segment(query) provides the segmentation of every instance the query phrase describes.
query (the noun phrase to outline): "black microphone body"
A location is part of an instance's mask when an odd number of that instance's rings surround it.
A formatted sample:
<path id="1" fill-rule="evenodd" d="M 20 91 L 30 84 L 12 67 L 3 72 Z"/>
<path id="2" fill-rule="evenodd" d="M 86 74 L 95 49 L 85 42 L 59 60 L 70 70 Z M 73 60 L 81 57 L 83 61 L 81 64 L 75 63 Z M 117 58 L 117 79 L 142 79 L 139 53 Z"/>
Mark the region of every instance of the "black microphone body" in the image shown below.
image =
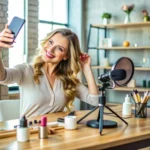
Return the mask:
<path id="1" fill-rule="evenodd" d="M 116 69 L 114 70 L 113 70 L 104 74 L 101 75 L 98 79 L 103 82 L 106 82 L 110 80 L 111 79 L 115 81 L 119 81 L 125 79 L 126 77 L 126 71 L 123 69 Z"/>

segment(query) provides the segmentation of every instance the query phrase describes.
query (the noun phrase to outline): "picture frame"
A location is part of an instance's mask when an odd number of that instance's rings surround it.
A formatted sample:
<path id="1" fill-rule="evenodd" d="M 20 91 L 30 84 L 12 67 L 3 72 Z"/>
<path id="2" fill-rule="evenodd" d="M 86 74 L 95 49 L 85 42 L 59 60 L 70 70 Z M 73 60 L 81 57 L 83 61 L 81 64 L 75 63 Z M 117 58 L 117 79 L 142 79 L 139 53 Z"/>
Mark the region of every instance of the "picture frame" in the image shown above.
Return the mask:
<path id="1" fill-rule="evenodd" d="M 110 38 L 105 38 L 100 40 L 100 45 L 98 46 L 103 47 L 112 47 L 112 39 Z"/>

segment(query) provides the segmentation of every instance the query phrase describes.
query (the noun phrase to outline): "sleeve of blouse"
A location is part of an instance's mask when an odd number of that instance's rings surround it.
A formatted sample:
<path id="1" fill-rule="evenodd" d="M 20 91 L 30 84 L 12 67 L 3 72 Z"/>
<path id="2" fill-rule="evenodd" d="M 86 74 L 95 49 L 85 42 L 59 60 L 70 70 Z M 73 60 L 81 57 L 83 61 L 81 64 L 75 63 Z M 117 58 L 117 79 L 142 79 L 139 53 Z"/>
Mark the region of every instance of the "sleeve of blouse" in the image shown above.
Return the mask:
<path id="1" fill-rule="evenodd" d="M 5 68 L 6 74 L 6 78 L 2 81 L 0 81 L 0 84 L 6 85 L 16 83 L 19 85 L 22 83 L 24 71 L 25 69 L 25 65 L 23 64 L 19 65 L 18 65 L 12 68 Z"/>
<path id="2" fill-rule="evenodd" d="M 99 96 L 101 95 L 94 95 L 90 94 L 87 87 L 80 83 L 77 87 L 76 90 L 76 97 L 82 101 L 83 101 L 89 104 L 96 106 L 98 106 L 99 100 Z"/>

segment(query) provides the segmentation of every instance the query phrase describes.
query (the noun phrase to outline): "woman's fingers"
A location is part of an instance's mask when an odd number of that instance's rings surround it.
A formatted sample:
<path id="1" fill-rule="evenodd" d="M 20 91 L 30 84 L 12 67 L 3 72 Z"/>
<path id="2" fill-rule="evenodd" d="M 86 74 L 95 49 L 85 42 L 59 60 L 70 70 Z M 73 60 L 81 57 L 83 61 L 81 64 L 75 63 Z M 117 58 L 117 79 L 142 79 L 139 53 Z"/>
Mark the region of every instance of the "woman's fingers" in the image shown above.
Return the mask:
<path id="1" fill-rule="evenodd" d="M 7 48 L 12 48 L 13 46 L 9 44 L 2 42 L 0 42 L 0 47 Z"/>
<path id="2" fill-rule="evenodd" d="M 0 36 L 0 42 L 5 42 L 9 43 L 13 42 L 13 38 L 12 38 L 5 36 Z"/>
<path id="3" fill-rule="evenodd" d="M 8 28 L 8 24 L 6 24 L 4 29 L 6 33 L 11 33 L 12 34 L 11 30 Z"/>
<path id="4" fill-rule="evenodd" d="M 11 48 L 12 47 L 11 44 L 13 41 L 14 36 L 8 27 L 7 23 L 5 26 L 5 28 L 0 34 L 0 47 Z"/>
<path id="5" fill-rule="evenodd" d="M 83 60 L 89 57 L 90 56 L 86 53 L 83 53 L 80 55 L 80 59 Z"/>

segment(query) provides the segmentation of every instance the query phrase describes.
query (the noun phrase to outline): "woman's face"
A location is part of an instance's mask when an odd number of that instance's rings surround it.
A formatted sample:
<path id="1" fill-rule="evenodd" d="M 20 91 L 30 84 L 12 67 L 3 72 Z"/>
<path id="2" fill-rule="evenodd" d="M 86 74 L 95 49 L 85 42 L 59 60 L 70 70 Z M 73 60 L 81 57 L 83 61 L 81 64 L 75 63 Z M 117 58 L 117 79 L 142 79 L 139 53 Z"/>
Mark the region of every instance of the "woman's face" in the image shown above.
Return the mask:
<path id="1" fill-rule="evenodd" d="M 67 54 L 69 42 L 68 42 L 67 38 L 66 38 L 62 35 L 59 33 L 57 33 L 53 35 L 45 44 L 42 51 L 42 57 L 45 62 L 57 65 L 60 61 L 68 59 L 67 58 Z"/>

